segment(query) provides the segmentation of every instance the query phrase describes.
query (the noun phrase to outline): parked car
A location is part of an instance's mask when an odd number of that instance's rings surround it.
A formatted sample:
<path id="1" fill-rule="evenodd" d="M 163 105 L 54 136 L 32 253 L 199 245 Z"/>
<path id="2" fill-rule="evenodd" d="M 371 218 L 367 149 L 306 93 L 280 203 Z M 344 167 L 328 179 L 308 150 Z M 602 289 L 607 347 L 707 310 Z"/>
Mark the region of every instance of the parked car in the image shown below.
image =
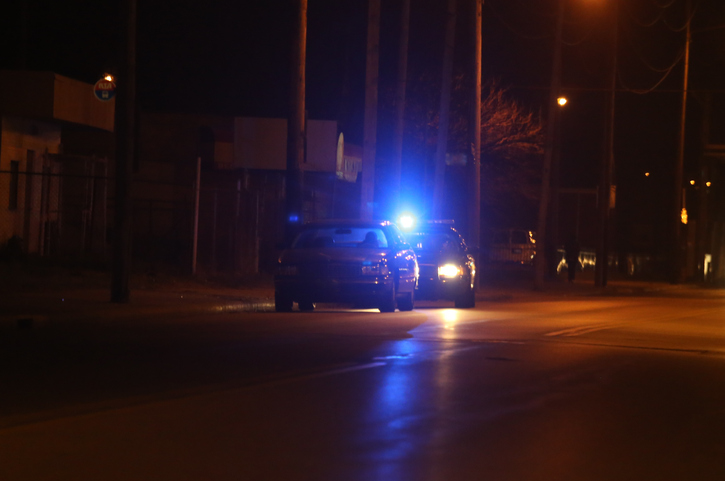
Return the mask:
<path id="1" fill-rule="evenodd" d="M 496 229 L 491 231 L 488 240 L 487 257 L 487 261 L 494 264 L 509 265 L 529 266 L 533 265 L 533 261 L 536 253 L 536 242 L 533 232 L 521 229 Z"/>
<path id="2" fill-rule="evenodd" d="M 470 308 L 475 307 L 475 292 L 476 264 L 463 238 L 453 226 L 451 221 L 431 221 L 417 224 L 404 232 L 406 237 L 416 253 L 420 270 L 420 274 L 416 296 L 420 299 L 426 299 L 435 300 L 440 299 L 453 300 L 456 308 Z"/>
<path id="3" fill-rule="evenodd" d="M 345 220 L 341 221 L 322 221 L 305 224 L 291 245 L 280 254 L 275 279 L 275 307 L 278 312 L 291 311 L 295 302 L 301 311 L 312 311 L 316 302 L 332 302 L 351 303 L 361 307 L 376 307 L 382 312 L 393 312 L 397 308 L 402 311 L 411 311 L 414 307 L 415 291 L 418 280 L 418 265 L 416 255 L 396 225 L 388 221 L 375 222 Z"/>

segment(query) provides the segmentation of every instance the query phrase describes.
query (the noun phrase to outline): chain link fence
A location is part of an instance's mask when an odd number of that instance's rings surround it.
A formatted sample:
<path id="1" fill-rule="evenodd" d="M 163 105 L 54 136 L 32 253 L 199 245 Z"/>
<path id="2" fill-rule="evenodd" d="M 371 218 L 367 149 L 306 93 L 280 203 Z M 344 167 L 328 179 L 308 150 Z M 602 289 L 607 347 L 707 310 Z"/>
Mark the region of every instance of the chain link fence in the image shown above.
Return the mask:
<path id="1" fill-rule="evenodd" d="M 132 244 L 134 267 L 151 271 L 168 270 L 178 273 L 189 273 L 193 270 L 211 273 L 252 274 L 272 271 L 276 254 L 275 247 L 283 236 L 283 179 L 280 173 L 263 173 L 254 178 L 247 173 L 227 172 L 224 176 L 211 172 L 203 172 L 199 193 L 192 182 L 184 184 L 135 179 L 133 183 Z M 29 256 L 54 259 L 65 259 L 105 266 L 110 265 L 111 245 L 114 233 L 114 182 L 105 159 L 62 159 L 45 158 L 34 167 L 11 162 L 9 170 L 0 170 L 0 252 L 4 256 Z"/>

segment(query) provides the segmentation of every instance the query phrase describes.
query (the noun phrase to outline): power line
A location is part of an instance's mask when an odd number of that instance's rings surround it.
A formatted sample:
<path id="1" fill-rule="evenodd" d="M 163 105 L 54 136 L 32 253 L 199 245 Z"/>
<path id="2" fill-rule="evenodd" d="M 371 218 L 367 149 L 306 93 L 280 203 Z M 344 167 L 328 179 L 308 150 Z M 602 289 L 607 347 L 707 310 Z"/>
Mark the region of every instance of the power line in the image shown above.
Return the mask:
<path id="1" fill-rule="evenodd" d="M 677 62 L 670 66 L 670 67 L 660 79 L 652 87 L 645 89 L 637 89 L 631 88 L 626 86 L 625 82 L 622 80 L 621 71 L 622 70 L 618 71 L 617 76 L 620 83 L 628 92 L 638 94 L 647 94 L 653 91 L 668 77 L 672 70 L 677 64 Z M 682 92 L 682 90 L 679 91 Z"/>
<path id="2" fill-rule="evenodd" d="M 660 4 L 655 0 L 653 0 L 652 3 L 657 7 L 661 9 L 665 9 L 670 7 L 678 0 L 671 0 L 662 4 Z"/>
<path id="3" fill-rule="evenodd" d="M 669 66 L 662 68 L 658 68 L 654 66 L 646 59 L 642 53 L 641 49 L 635 44 L 629 36 L 625 36 L 628 43 L 632 50 L 636 53 L 643 65 L 644 65 L 650 70 L 657 73 L 668 72 L 681 60 L 685 52 L 681 50 L 677 57 Z"/>
<path id="4" fill-rule="evenodd" d="M 689 13 L 689 15 L 682 27 L 674 27 L 669 24 L 665 18 L 662 23 L 673 32 L 682 32 L 686 30 L 691 23 L 692 20 L 700 5 L 700 2 L 698 1 Z"/>
<path id="5" fill-rule="evenodd" d="M 655 17 L 651 22 L 642 21 L 637 18 L 632 10 L 631 6 L 628 2 L 624 2 L 629 17 L 633 20 L 639 25 L 643 27 L 648 28 L 653 26 L 661 20 L 664 16 L 665 10 L 661 8 Z M 669 4 L 673 4 L 675 0 Z"/>
<path id="6" fill-rule="evenodd" d="M 593 31 L 593 29 L 588 29 L 586 33 L 578 40 L 573 42 L 568 42 L 562 38 L 562 44 L 571 47 L 575 46 L 580 45 L 586 41 L 591 35 Z"/>

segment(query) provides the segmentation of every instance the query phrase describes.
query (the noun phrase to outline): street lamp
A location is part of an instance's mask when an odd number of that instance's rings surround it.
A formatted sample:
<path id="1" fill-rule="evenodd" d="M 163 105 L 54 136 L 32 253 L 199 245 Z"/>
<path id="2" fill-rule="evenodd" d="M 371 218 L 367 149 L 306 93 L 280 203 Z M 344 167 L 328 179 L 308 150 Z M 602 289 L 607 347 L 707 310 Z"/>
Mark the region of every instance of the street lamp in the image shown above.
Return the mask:
<path id="1" fill-rule="evenodd" d="M 549 212 L 549 204 L 551 193 L 551 173 L 554 156 L 557 116 L 557 108 L 559 93 L 561 85 L 561 50 L 564 13 L 564 0 L 559 0 L 557 7 L 554 47 L 548 105 L 548 117 L 545 135 L 544 158 L 542 173 L 542 186 L 540 194 L 539 208 L 537 226 L 537 234 L 539 241 L 537 249 L 537 254 L 534 259 L 535 276 L 534 283 L 536 289 L 542 289 L 547 268 L 547 260 L 551 246 L 551 241 L 547 232 Z"/>
<path id="2" fill-rule="evenodd" d="M 559 97 L 557 100 L 558 105 L 562 107 L 566 105 L 568 102 L 567 98 L 565 97 Z"/>

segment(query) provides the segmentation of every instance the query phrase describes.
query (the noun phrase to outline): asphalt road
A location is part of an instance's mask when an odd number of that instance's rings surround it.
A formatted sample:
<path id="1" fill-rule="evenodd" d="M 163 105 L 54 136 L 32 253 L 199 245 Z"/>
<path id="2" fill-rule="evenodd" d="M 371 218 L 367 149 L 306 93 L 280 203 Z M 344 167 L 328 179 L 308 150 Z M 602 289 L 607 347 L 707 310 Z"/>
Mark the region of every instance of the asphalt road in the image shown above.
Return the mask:
<path id="1" fill-rule="evenodd" d="M 388 314 L 323 308 L 313 313 L 229 313 L 114 321 L 95 320 L 7 332 L 0 339 L 0 480 L 387 480 L 725 480 L 725 291 L 683 289 L 652 297 L 590 297 L 532 302 L 483 302 L 474 310 L 452 310 L 446 303 L 422 305 L 413 312 Z"/>

